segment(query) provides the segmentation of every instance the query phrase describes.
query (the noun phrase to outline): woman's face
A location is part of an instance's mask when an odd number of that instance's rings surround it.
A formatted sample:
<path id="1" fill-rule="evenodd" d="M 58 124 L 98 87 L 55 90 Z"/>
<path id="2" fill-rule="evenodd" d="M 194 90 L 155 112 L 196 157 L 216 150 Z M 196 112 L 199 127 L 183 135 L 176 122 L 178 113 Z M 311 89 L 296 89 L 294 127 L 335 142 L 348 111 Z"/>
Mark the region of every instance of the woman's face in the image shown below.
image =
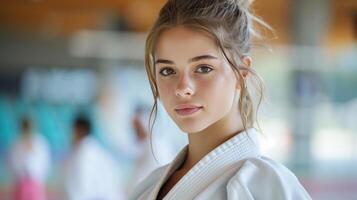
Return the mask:
<path id="1" fill-rule="evenodd" d="M 228 63 L 213 40 L 208 36 L 198 31 L 182 27 L 175 27 L 162 32 L 159 38 L 156 49 L 156 67 L 155 71 L 159 95 L 159 98 L 170 117 L 172 118 L 182 131 L 189 133 L 200 132 L 215 123 L 228 116 L 233 112 L 237 112 L 237 102 L 235 100 L 238 93 L 237 84 L 237 80 L 233 70 Z"/>

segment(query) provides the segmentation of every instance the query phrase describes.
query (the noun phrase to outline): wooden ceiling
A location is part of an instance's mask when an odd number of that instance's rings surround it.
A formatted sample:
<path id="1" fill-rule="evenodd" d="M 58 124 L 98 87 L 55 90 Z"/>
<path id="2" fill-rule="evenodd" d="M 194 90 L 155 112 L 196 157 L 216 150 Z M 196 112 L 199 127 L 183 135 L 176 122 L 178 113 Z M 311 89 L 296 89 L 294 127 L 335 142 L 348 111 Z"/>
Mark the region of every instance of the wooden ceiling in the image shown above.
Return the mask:
<path id="1" fill-rule="evenodd" d="M 79 30 L 86 29 L 103 29 L 112 28 L 113 24 L 125 21 L 129 30 L 144 32 L 147 30 L 154 20 L 160 8 L 167 0 L 65 0 L 0 0 L 0 31 L 13 31 L 21 33 L 33 32 L 51 35 L 69 35 Z M 276 30 L 278 37 L 277 43 L 285 43 L 290 40 L 289 29 L 290 24 L 289 19 L 292 6 L 288 3 L 294 0 L 269 0 L 271 1 L 256 0 L 255 5 L 256 12 Z M 330 32 L 327 35 L 328 40 L 338 41 L 341 34 L 345 37 L 351 37 L 351 25 L 352 21 L 349 13 L 353 10 L 356 11 L 357 7 L 357 0 L 332 0 L 332 16 Z"/>
<path id="2" fill-rule="evenodd" d="M 158 10 L 164 2 L 163 0 L 153 0 L 151 1 L 139 0 L 61 0 L 1 0 L 0 13 L 0 25 L 4 28 L 22 30 L 36 30 L 53 29 L 63 34 L 69 33 L 81 29 L 95 28 L 96 27 L 105 25 L 105 20 L 115 20 L 119 18 L 122 18 L 128 21 L 131 29 L 139 31 L 145 31 L 153 20 Z"/>

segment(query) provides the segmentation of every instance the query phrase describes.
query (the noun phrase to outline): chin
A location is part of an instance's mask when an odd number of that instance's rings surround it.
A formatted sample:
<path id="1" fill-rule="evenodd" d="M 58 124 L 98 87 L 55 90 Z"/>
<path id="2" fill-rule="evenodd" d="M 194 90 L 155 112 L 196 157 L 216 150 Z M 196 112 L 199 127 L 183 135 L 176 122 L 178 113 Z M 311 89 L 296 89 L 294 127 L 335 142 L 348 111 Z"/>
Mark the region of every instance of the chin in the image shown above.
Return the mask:
<path id="1" fill-rule="evenodd" d="M 181 130 L 182 131 L 186 133 L 195 133 L 199 132 L 203 130 L 208 127 L 205 124 L 201 123 L 197 123 L 196 121 L 196 123 L 193 121 L 191 121 L 187 123 L 182 122 L 176 123 L 177 125 Z"/>

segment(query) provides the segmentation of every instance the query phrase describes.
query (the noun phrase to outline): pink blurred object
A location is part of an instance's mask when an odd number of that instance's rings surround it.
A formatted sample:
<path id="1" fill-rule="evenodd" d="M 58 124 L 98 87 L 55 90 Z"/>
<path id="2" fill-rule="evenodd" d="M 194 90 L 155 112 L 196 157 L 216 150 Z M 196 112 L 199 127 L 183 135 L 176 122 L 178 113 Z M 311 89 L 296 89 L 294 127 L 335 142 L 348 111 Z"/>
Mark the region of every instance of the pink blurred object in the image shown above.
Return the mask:
<path id="1" fill-rule="evenodd" d="M 45 200 L 45 189 L 42 184 L 40 182 L 30 178 L 23 178 L 16 181 L 14 190 L 14 200 Z"/>

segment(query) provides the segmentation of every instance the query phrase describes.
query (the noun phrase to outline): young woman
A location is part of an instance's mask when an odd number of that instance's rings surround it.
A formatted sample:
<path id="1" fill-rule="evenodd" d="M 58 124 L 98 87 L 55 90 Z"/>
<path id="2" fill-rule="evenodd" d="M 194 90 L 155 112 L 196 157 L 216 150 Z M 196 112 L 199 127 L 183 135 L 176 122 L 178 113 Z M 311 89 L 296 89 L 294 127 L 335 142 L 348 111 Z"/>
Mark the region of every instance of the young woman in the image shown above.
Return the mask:
<path id="1" fill-rule="evenodd" d="M 168 200 L 209 199 L 269 199 L 273 200 L 286 199 L 311 199 L 294 174 L 282 165 L 266 157 L 262 156 L 259 150 L 257 139 L 258 132 L 254 127 L 256 120 L 256 113 L 259 106 L 253 99 L 261 100 L 263 94 L 261 81 L 252 68 L 252 58 L 248 55 L 252 45 L 251 40 L 256 33 L 253 28 L 253 21 L 265 24 L 253 16 L 249 8 L 251 0 L 169 0 L 161 10 L 158 18 L 147 38 L 145 61 L 147 72 L 155 100 L 152 113 L 156 113 L 157 99 L 161 102 L 169 115 L 183 132 L 187 133 L 189 143 L 178 155 L 173 162 L 154 171 L 135 189 L 131 199 L 164 199 Z M 253 91 L 252 83 L 258 83 Z"/>

